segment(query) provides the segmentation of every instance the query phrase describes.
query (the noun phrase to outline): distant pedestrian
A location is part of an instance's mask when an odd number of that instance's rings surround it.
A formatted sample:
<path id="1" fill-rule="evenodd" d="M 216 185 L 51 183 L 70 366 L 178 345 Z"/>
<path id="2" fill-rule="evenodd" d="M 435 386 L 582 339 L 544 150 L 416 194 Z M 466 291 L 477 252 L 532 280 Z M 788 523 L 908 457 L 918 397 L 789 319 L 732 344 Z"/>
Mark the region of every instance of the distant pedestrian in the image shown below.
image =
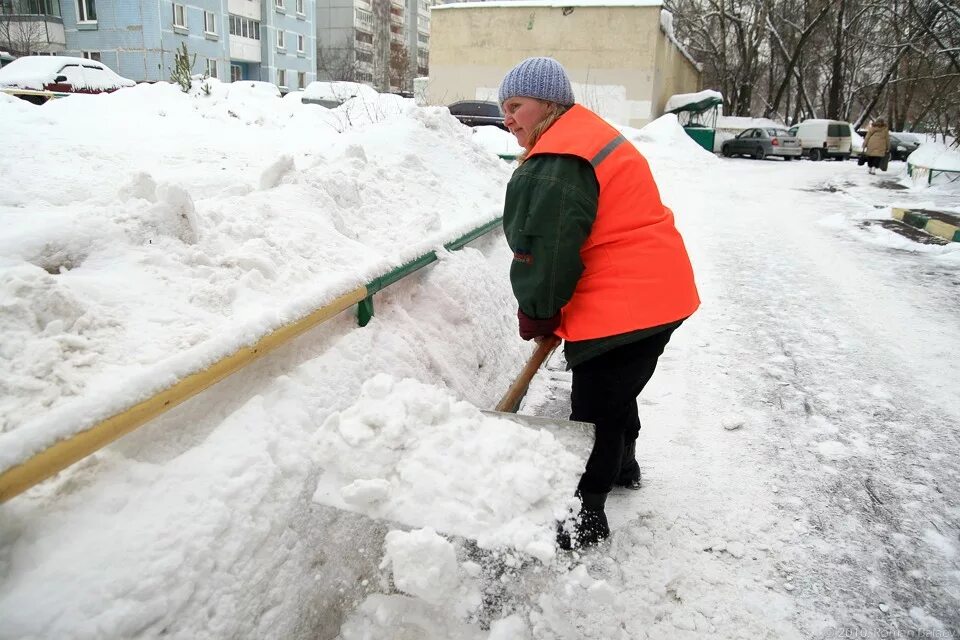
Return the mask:
<path id="1" fill-rule="evenodd" d="M 518 305 L 519 333 L 526 340 L 557 336 L 565 340 L 566 361 L 572 370 L 571 419 L 595 424 L 594 444 L 576 492 L 582 504 L 571 528 L 561 522 L 556 541 L 563 549 L 593 545 L 610 534 L 604 507 L 607 494 L 615 486 L 639 489 L 641 476 L 634 452 L 640 428 L 637 398 L 651 377 L 673 331 L 698 308 L 699 300 L 690 262 L 671 210 L 664 206 L 647 161 L 619 131 L 575 100 L 568 76 L 558 61 L 543 57 L 524 60 L 505 76 L 498 91 L 505 125 L 525 150 L 506 190 L 503 222 L 506 238 L 514 256 L 509 276 Z"/>
<path id="2" fill-rule="evenodd" d="M 864 140 L 864 148 L 867 160 L 869 174 L 875 174 L 877 168 L 881 168 L 886 171 L 886 158 L 889 151 L 890 138 L 888 128 L 883 118 L 878 118 L 871 124 Z"/>

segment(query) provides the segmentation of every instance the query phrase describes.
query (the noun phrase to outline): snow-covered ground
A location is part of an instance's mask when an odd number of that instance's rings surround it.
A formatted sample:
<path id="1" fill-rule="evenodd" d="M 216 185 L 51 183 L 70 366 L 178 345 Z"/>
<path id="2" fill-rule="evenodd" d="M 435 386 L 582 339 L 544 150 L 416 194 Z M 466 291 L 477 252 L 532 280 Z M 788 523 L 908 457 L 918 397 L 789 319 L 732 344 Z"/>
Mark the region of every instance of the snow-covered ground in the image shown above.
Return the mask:
<path id="1" fill-rule="evenodd" d="M 676 334 L 641 405 L 643 490 L 611 496 L 612 539 L 586 554 L 557 554 L 548 543 L 552 519 L 568 504 L 582 451 L 551 432 L 518 426 L 474 411 L 495 405 L 530 349 L 516 337 L 506 246 L 497 232 L 378 294 L 375 320 L 362 330 L 346 312 L 56 477 L 0 507 L 0 638 L 239 638 L 665 638 L 955 637 L 960 623 L 960 413 L 955 404 L 960 309 L 955 294 L 960 258 L 959 246 L 918 245 L 880 226 L 892 205 L 956 207 L 957 191 L 912 186 L 899 162 L 877 177 L 850 163 L 721 160 L 705 153 L 667 118 L 624 134 L 646 154 L 692 254 L 704 307 Z M 8 152 L 0 159 L 0 288 L 1 462 L 8 467 L 53 438 L 71 432 L 350 288 L 497 216 L 510 168 L 442 109 L 422 109 L 392 97 L 333 109 L 222 92 L 191 98 L 161 84 L 100 96 L 75 96 L 40 108 L 2 99 L 0 121 Z M 569 377 L 556 355 L 524 408 L 564 416 Z"/>

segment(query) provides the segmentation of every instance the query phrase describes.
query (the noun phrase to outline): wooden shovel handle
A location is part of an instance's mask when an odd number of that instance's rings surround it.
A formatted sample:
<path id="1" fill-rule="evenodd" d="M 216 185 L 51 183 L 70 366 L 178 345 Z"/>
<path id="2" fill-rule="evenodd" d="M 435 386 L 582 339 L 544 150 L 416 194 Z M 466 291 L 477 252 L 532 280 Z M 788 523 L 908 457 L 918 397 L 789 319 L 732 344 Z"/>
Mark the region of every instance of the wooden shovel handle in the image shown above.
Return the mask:
<path id="1" fill-rule="evenodd" d="M 560 343 L 562 339 L 552 334 L 538 343 L 537 347 L 518 376 L 496 407 L 496 411 L 515 413 L 534 375 L 543 363 Z"/>

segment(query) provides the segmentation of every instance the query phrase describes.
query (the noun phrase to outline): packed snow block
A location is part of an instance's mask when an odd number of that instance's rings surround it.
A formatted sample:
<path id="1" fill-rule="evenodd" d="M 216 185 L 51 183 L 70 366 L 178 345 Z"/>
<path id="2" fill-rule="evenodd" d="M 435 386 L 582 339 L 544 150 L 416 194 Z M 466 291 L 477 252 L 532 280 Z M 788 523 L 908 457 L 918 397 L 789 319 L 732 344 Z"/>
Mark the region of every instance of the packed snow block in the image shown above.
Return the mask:
<path id="1" fill-rule="evenodd" d="M 474 539 L 481 548 L 511 548 L 544 561 L 555 557 L 555 521 L 574 505 L 573 493 L 587 457 L 574 454 L 548 429 L 528 427 L 498 416 L 487 416 L 471 404 L 456 400 L 446 391 L 409 379 L 397 381 L 383 373 L 367 381 L 356 404 L 329 417 L 319 431 L 317 446 L 324 471 L 313 499 L 318 502 L 362 513 L 370 517 Z"/>
<path id="2" fill-rule="evenodd" d="M 160 235 L 170 236 L 178 239 L 186 244 L 195 244 L 199 238 L 199 224 L 193 200 L 187 191 L 178 185 L 166 184 L 159 184 L 156 189 L 156 204 L 152 206 L 147 217 L 147 226 Z"/>
<path id="3" fill-rule="evenodd" d="M 295 169 L 295 165 L 293 157 L 289 155 L 282 155 L 268 167 L 263 172 L 260 177 L 259 184 L 260 190 L 268 190 L 276 187 L 281 184 L 283 177 L 291 172 Z"/>

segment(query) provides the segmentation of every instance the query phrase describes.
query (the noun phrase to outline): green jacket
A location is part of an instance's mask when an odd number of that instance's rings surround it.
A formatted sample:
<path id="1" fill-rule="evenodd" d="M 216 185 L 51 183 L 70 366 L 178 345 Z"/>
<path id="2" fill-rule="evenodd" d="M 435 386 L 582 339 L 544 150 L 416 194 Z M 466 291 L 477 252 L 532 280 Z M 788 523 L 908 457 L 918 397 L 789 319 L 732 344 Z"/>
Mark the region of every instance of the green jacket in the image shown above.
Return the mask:
<path id="1" fill-rule="evenodd" d="M 598 210 L 599 187 L 592 165 L 576 156 L 538 155 L 526 161 L 516 169 L 507 187 L 503 220 L 505 235 L 514 256 L 510 271 L 511 285 L 521 311 L 532 318 L 552 318 L 571 299 L 584 267 L 580 255 L 580 249 L 589 235 Z M 636 341 L 679 323 L 650 328 L 607 337 L 565 343 L 565 354 L 568 366 L 572 367 L 621 345 Z"/>

